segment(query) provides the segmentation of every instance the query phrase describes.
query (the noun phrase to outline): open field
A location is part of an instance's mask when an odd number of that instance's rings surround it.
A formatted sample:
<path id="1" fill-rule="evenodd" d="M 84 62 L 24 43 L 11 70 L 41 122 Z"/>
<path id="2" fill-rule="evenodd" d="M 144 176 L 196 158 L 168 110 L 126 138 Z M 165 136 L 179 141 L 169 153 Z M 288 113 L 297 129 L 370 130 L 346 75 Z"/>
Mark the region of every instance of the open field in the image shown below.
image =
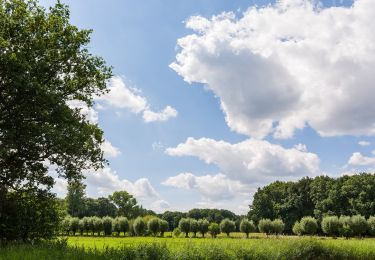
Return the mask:
<path id="1" fill-rule="evenodd" d="M 289 236 L 265 238 L 260 236 L 249 239 L 241 238 L 219 238 L 215 239 L 207 238 L 173 238 L 167 237 L 163 238 L 143 237 L 77 237 L 68 237 L 66 242 L 54 243 L 45 243 L 37 246 L 21 245 L 14 245 L 0 249 L 0 259 L 216 259 L 331 259 L 375 259 L 375 239 L 337 239 L 313 237 L 309 238 L 302 238 Z M 239 236 L 241 234 L 232 234 Z"/>

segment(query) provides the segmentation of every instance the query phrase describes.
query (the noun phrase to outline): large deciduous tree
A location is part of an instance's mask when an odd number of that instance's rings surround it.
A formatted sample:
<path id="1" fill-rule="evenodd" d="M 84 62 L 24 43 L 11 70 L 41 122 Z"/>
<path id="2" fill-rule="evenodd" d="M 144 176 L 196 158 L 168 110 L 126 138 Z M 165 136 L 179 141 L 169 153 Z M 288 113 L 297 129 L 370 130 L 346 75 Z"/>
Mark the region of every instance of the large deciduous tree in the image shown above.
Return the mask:
<path id="1" fill-rule="evenodd" d="M 8 219 L 20 219 L 22 212 L 34 209 L 27 206 L 32 201 L 40 204 L 32 206 L 37 209 L 42 205 L 48 208 L 51 196 L 48 192 L 54 183 L 54 179 L 47 173 L 52 165 L 59 175 L 70 180 L 78 180 L 83 177 L 82 170 L 103 167 L 106 162 L 100 147 L 103 140 L 103 133 L 96 124 L 90 122 L 79 107 L 91 108 L 94 98 L 106 92 L 106 82 L 112 75 L 111 68 L 107 67 L 103 59 L 90 54 L 87 48 L 90 38 L 91 30 L 81 30 L 70 24 L 68 7 L 59 2 L 47 11 L 34 0 L 0 0 L 0 190 L 2 194 L 0 204 L 16 210 L 10 210 L 0 207 L 0 239 L 38 237 L 37 229 L 29 226 L 36 222 L 28 222 L 21 232 L 17 231 L 23 227 Z M 45 237 L 52 220 L 56 219 L 51 211 L 51 217 L 46 218 L 43 228 L 38 226 L 40 236 Z M 43 213 L 34 212 L 39 216 Z M 43 222 L 37 224 L 43 226 Z"/>

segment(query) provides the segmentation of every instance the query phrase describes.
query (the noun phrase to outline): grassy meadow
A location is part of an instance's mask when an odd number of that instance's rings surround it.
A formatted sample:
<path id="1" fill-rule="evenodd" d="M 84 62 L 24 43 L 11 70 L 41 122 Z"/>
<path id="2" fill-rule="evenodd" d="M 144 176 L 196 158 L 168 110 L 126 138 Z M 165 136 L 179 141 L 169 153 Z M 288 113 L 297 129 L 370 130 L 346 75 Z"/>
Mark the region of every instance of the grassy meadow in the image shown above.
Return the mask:
<path id="1" fill-rule="evenodd" d="M 54 242 L 46 242 L 35 245 L 15 244 L 0 248 L 0 259 L 216 259 L 335 259 L 375 259 L 375 239 L 371 238 L 359 239 L 337 239 L 318 237 L 273 236 L 267 237 L 255 233 L 249 239 L 243 238 L 243 234 L 233 233 L 232 237 L 228 238 L 222 236 L 215 239 L 209 238 L 173 238 L 168 234 L 165 238 L 145 237 L 100 237 L 80 236 L 64 238 Z"/>

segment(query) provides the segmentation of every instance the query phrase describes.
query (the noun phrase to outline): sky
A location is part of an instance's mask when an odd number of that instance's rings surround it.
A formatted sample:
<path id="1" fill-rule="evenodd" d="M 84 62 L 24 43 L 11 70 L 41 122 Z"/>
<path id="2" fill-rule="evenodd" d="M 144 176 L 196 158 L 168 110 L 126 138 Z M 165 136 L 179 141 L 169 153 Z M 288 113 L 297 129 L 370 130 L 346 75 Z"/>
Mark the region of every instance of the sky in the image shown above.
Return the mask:
<path id="1" fill-rule="evenodd" d="M 144 207 L 160 212 L 171 210 L 187 211 L 192 208 L 225 208 L 240 214 L 247 214 L 254 193 L 258 188 L 277 180 L 288 181 L 325 174 L 333 177 L 373 170 L 375 166 L 375 111 L 373 103 L 375 75 L 372 71 L 375 63 L 375 0 L 328 0 L 324 1 L 300 0 L 261 1 L 165 0 L 149 0 L 145 1 L 115 0 L 102 1 L 94 0 L 64 0 L 71 10 L 71 23 L 83 29 L 93 29 L 89 51 L 104 58 L 113 67 L 114 77 L 108 82 L 109 94 L 97 98 L 93 109 L 82 107 L 83 112 L 104 130 L 106 142 L 102 145 L 110 166 L 98 171 L 89 170 L 85 172 L 88 196 L 97 197 L 106 196 L 117 190 L 125 190 L 134 195 Z M 54 190 L 60 197 L 66 195 L 66 181 L 57 178 Z M 47 7 L 56 2 L 51 0 L 41 0 L 41 4 Z M 72 107 L 81 107 L 80 103 L 72 102 Z"/>

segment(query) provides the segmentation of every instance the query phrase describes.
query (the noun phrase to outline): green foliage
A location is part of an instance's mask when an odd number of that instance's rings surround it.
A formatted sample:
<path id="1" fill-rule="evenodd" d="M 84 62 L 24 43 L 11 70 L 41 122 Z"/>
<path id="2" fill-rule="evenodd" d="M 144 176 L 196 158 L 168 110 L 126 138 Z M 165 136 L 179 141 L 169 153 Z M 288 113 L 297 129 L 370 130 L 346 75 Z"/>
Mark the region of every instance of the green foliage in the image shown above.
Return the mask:
<path id="1" fill-rule="evenodd" d="M 124 234 L 129 231 L 129 228 L 130 224 L 127 218 L 125 217 L 118 217 L 117 219 L 119 223 L 120 228 L 120 232 L 123 232 Z"/>
<path id="2" fill-rule="evenodd" d="M 79 218 L 75 217 L 71 217 L 73 218 L 70 218 L 70 227 L 69 229 L 72 234 L 75 235 L 79 228 Z"/>
<path id="3" fill-rule="evenodd" d="M 318 225 L 316 219 L 312 217 L 306 216 L 301 219 L 299 223 L 302 235 L 313 235 L 317 232 L 318 228 Z"/>
<path id="4" fill-rule="evenodd" d="M 67 209 L 68 214 L 72 216 L 73 217 L 83 217 L 85 214 L 85 189 L 86 185 L 85 185 L 80 181 L 74 180 L 68 183 L 68 192 L 66 197 Z"/>
<path id="5" fill-rule="evenodd" d="M 78 225 L 78 229 L 81 236 L 82 236 L 85 230 L 84 220 L 82 219 L 80 219 Z"/>
<path id="6" fill-rule="evenodd" d="M 220 234 L 220 228 L 219 224 L 215 223 L 211 223 L 208 228 L 209 232 L 212 237 L 212 238 L 216 238 L 217 235 Z"/>
<path id="7" fill-rule="evenodd" d="M 296 221 L 293 226 L 292 230 L 294 234 L 299 236 L 302 235 L 302 231 L 301 229 L 300 222 L 298 221 Z"/>
<path id="8" fill-rule="evenodd" d="M 173 231 L 173 237 L 177 238 L 180 237 L 181 233 L 181 231 L 177 226 Z"/>
<path id="9" fill-rule="evenodd" d="M 250 221 L 247 219 L 243 219 L 240 224 L 240 231 L 244 233 L 245 233 L 247 238 L 249 237 L 249 233 L 254 232 L 255 232 L 256 228 L 253 222 L 254 221 Z"/>
<path id="10" fill-rule="evenodd" d="M 353 234 L 353 232 L 351 228 L 351 217 L 347 216 L 340 216 L 339 220 L 340 222 L 339 234 L 344 237 L 347 238 L 351 237 Z"/>
<path id="11" fill-rule="evenodd" d="M 261 219 L 258 224 L 258 228 L 260 232 L 265 233 L 268 235 L 272 233 L 273 232 L 272 221 L 269 219 Z"/>
<path id="12" fill-rule="evenodd" d="M 158 220 L 159 222 L 159 229 L 161 237 L 163 237 L 165 232 L 168 231 L 168 222 L 165 220 L 160 219 Z"/>
<path id="13" fill-rule="evenodd" d="M 284 222 L 280 219 L 276 219 L 274 220 L 273 220 L 271 224 L 272 226 L 272 230 L 274 234 L 279 235 L 283 233 L 285 226 Z"/>
<path id="14" fill-rule="evenodd" d="M 336 216 L 325 216 L 327 217 L 323 217 L 321 224 L 321 228 L 324 233 L 328 235 L 336 237 L 339 234 L 340 224 L 339 218 Z"/>
<path id="15" fill-rule="evenodd" d="M 190 219 L 190 232 L 194 233 L 193 234 L 193 237 L 196 237 L 196 235 L 199 230 L 199 226 L 198 221 L 194 219 Z"/>
<path id="16" fill-rule="evenodd" d="M 103 222 L 101 218 L 97 217 L 93 217 L 93 221 L 94 227 L 93 231 L 97 233 L 98 236 L 100 236 L 100 235 L 103 230 Z"/>
<path id="17" fill-rule="evenodd" d="M 137 213 L 139 207 L 136 200 L 132 195 L 125 191 L 115 191 L 111 196 L 110 194 L 109 198 L 116 206 L 118 210 L 118 215 L 120 216 L 124 216 L 128 218 L 133 218 L 139 216 Z"/>
<path id="18" fill-rule="evenodd" d="M 291 232 L 293 224 L 298 220 L 305 216 L 313 216 L 320 222 L 325 215 L 355 215 L 359 214 L 367 218 L 375 213 L 375 175 L 373 174 L 362 173 L 357 175 L 349 176 L 345 176 L 335 179 L 325 176 L 320 176 L 313 179 L 309 178 L 304 178 L 296 182 L 282 182 L 278 181 L 261 188 L 255 193 L 251 209 L 248 214 L 248 218 L 256 222 L 263 218 L 273 219 L 280 218 L 285 222 L 285 232 Z"/>
<path id="19" fill-rule="evenodd" d="M 373 216 L 372 216 L 367 220 L 368 230 L 369 234 L 373 236 L 375 236 L 375 217 Z"/>
<path id="20" fill-rule="evenodd" d="M 159 219 L 157 218 L 153 218 L 149 220 L 147 224 L 148 230 L 150 232 L 154 235 L 152 236 L 156 236 L 160 229 L 159 223 Z"/>
<path id="21" fill-rule="evenodd" d="M 200 219 L 199 221 L 198 219 L 198 227 L 199 231 L 202 235 L 203 238 L 205 235 L 208 231 L 209 224 L 208 220 L 204 219 Z"/>
<path id="22" fill-rule="evenodd" d="M 65 233 L 67 235 L 69 235 L 71 223 L 71 217 L 69 216 L 67 216 L 62 220 L 61 225 L 61 231 Z"/>
<path id="23" fill-rule="evenodd" d="M 146 227 L 146 225 L 142 217 L 138 217 L 134 220 L 133 227 L 135 235 L 140 236 L 142 236 L 144 234 Z"/>
<path id="24" fill-rule="evenodd" d="M 352 216 L 350 222 L 350 227 L 354 236 L 361 236 L 365 234 L 367 230 L 367 223 L 366 219 L 362 216 L 358 215 L 354 215 L 356 216 Z"/>
<path id="25" fill-rule="evenodd" d="M 226 233 L 229 238 L 230 233 L 235 231 L 236 228 L 235 223 L 235 222 L 228 219 L 225 219 L 220 222 L 220 228 L 221 232 Z"/>
<path id="26" fill-rule="evenodd" d="M 190 231 L 190 219 L 186 218 L 182 218 L 179 222 L 179 228 L 181 232 L 185 233 L 185 237 L 188 237 L 188 235 Z"/>
<path id="27" fill-rule="evenodd" d="M 197 220 L 202 219 L 206 219 L 210 222 L 214 222 L 219 224 L 223 219 L 227 218 L 234 221 L 239 219 L 241 218 L 234 213 L 228 210 L 222 209 L 202 209 L 194 208 L 196 209 L 191 209 L 187 214 L 187 218 L 192 218 Z"/>
<path id="28" fill-rule="evenodd" d="M 111 218 L 109 217 L 105 217 L 102 219 L 104 235 L 107 236 L 113 235 L 112 234 L 112 229 L 113 221 L 115 221 Z"/>

